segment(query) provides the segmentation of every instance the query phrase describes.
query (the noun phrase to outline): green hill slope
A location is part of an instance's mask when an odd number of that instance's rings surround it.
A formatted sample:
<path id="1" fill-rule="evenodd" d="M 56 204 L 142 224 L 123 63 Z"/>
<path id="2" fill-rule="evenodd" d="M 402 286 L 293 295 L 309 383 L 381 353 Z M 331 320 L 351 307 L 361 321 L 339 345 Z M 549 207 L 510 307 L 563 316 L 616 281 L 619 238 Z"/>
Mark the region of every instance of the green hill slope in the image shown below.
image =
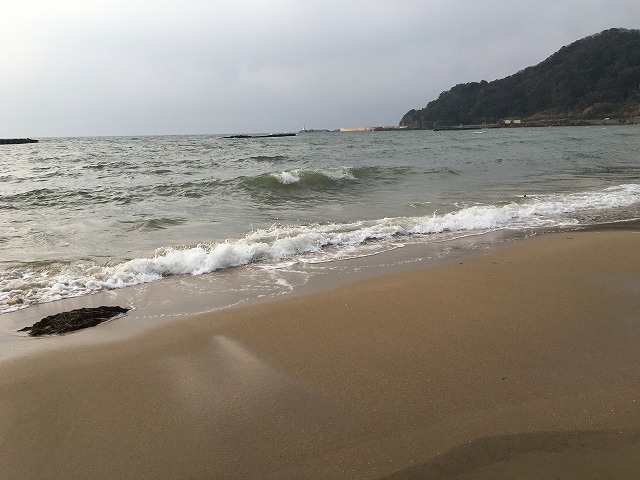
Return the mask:
<path id="1" fill-rule="evenodd" d="M 460 84 L 441 94 L 437 100 L 429 102 L 424 109 L 407 111 L 399 125 L 411 128 L 433 128 L 456 125 L 503 124 L 505 119 L 520 119 L 525 124 L 578 124 L 610 117 L 622 122 L 631 121 L 640 117 L 640 30 L 610 29 L 577 41 L 563 48 L 536 66 L 529 67 L 511 76 L 490 82 L 485 81 Z"/>

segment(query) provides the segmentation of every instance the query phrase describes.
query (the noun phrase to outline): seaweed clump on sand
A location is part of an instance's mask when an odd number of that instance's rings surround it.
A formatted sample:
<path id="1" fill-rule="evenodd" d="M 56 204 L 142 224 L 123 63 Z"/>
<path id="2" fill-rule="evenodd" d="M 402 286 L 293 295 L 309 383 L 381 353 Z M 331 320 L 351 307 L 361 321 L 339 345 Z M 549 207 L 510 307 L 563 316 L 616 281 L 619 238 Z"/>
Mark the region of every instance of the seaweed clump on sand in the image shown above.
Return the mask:
<path id="1" fill-rule="evenodd" d="M 20 332 L 26 332 L 31 336 L 40 336 L 47 335 L 62 334 L 98 325 L 117 316 L 128 312 L 130 309 L 118 306 L 102 306 L 91 308 L 81 308 L 48 316 L 30 326 L 17 330 Z"/>

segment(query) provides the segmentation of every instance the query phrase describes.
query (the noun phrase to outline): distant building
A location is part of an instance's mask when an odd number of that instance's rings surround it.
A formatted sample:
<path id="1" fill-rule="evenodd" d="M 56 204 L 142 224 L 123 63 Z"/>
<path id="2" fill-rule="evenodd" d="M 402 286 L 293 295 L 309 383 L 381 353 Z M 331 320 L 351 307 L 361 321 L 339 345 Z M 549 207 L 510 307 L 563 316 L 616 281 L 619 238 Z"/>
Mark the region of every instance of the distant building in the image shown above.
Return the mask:
<path id="1" fill-rule="evenodd" d="M 369 126 L 362 126 L 360 127 L 344 127 L 339 129 L 340 132 L 356 132 L 383 131 L 400 130 L 404 130 L 409 128 L 406 126 L 377 126 L 373 127 Z"/>
<path id="2" fill-rule="evenodd" d="M 338 130 L 341 132 L 356 132 L 373 131 L 374 129 L 373 127 L 367 126 L 362 126 L 360 127 L 343 127 Z"/>

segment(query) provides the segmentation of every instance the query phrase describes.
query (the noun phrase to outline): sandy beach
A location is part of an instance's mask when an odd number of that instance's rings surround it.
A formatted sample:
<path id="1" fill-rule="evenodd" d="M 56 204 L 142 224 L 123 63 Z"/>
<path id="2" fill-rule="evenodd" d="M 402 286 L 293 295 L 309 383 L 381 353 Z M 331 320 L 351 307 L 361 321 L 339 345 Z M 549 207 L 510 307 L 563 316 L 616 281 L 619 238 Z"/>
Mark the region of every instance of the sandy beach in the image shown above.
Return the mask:
<path id="1" fill-rule="evenodd" d="M 366 279 L 343 287 L 181 319 L 121 341 L 54 350 L 0 363 L 0 477 L 9 479 L 116 478 L 155 479 L 355 479 L 640 478 L 640 232 L 636 229 L 601 230 L 558 233 L 514 242 L 491 252 L 425 268 Z"/>

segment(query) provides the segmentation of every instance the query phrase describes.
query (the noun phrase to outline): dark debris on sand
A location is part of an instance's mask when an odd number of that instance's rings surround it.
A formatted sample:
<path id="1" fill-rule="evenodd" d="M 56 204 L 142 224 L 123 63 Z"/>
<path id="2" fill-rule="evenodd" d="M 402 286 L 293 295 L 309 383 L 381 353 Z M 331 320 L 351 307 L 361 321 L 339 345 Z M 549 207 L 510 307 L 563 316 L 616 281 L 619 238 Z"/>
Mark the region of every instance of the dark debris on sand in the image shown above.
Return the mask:
<path id="1" fill-rule="evenodd" d="M 95 326 L 129 311 L 129 308 L 117 306 L 101 306 L 92 308 L 81 308 L 48 316 L 37 322 L 31 326 L 20 329 L 19 332 L 26 332 L 31 336 L 38 336 L 60 334 Z"/>

